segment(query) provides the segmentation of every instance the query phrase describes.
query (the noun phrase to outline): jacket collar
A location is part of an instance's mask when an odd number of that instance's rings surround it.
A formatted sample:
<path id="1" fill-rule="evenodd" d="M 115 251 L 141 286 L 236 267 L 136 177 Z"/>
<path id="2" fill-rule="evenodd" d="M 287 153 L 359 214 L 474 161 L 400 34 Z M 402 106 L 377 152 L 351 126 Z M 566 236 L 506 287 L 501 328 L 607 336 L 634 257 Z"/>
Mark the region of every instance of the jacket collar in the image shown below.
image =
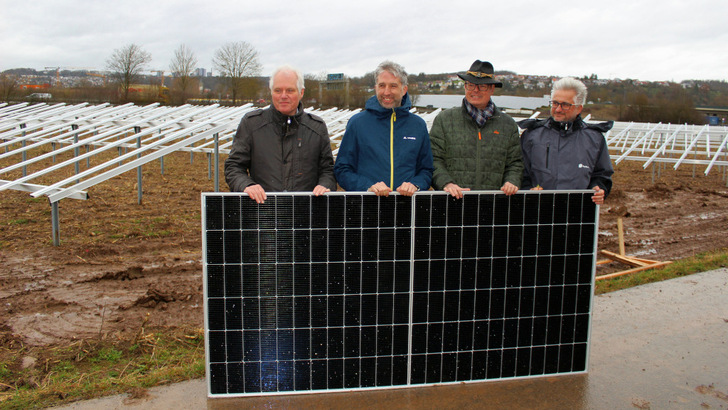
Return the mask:
<path id="1" fill-rule="evenodd" d="M 379 102 L 375 95 L 368 99 L 365 106 L 365 109 L 372 112 L 376 115 L 387 116 L 391 114 L 393 109 L 394 110 L 397 116 L 403 115 L 408 113 L 411 108 L 411 101 L 408 92 L 403 97 L 401 106 L 392 109 L 384 108 Z"/>
<path id="2" fill-rule="evenodd" d="M 572 131 L 578 130 L 584 128 L 584 122 L 579 113 L 574 120 L 570 122 L 561 122 L 557 121 L 552 117 L 548 118 L 546 126 L 550 128 L 565 131 Z"/>
<path id="3" fill-rule="evenodd" d="M 560 129 L 558 124 L 561 124 L 550 117 L 547 119 L 542 120 L 532 119 L 527 119 L 518 122 L 519 127 L 525 130 L 530 130 L 538 128 L 542 126 L 553 129 Z M 613 127 L 614 121 L 609 121 L 598 123 L 585 123 L 579 114 L 572 124 L 576 125 L 572 129 L 579 129 L 584 128 L 593 129 L 603 133 L 608 131 Z"/>
<path id="4" fill-rule="evenodd" d="M 273 121 L 278 124 L 282 124 L 288 121 L 289 117 L 292 122 L 300 122 L 300 119 L 303 114 L 303 105 L 301 101 L 299 101 L 298 107 L 295 115 L 291 116 L 285 115 L 280 112 L 271 104 L 270 109 Z"/>

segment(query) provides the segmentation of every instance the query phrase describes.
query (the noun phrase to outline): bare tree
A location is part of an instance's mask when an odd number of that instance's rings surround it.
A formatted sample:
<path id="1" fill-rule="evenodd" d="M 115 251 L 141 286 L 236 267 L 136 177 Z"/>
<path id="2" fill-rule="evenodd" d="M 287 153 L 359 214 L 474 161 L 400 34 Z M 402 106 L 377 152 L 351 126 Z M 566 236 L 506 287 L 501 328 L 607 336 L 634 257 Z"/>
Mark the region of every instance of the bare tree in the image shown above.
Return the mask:
<path id="1" fill-rule="evenodd" d="M 123 97 L 122 101 L 128 101 L 129 91 L 132 84 L 136 82 L 141 72 L 151 60 L 151 54 L 147 52 L 137 45 L 132 43 L 119 49 L 116 49 L 112 55 L 107 61 L 107 68 L 113 73 L 112 76 L 119 85 Z"/>
<path id="2" fill-rule="evenodd" d="M 0 74 L 0 101 L 5 101 L 9 102 L 13 95 L 19 87 L 19 83 L 17 77 L 11 74 Z"/>
<path id="3" fill-rule="evenodd" d="M 188 91 L 192 86 L 194 81 L 193 80 L 192 74 L 197 65 L 198 61 L 193 51 L 183 44 L 175 51 L 174 56 L 170 64 L 170 70 L 174 76 L 174 88 L 177 93 L 179 93 L 181 102 L 183 103 L 187 100 Z"/>
<path id="4" fill-rule="evenodd" d="M 259 75 L 261 70 L 261 65 L 258 60 L 258 53 L 253 46 L 244 41 L 227 43 L 215 52 L 213 59 L 213 64 L 215 68 L 224 79 L 229 87 L 232 94 L 233 105 L 236 104 L 238 94 L 243 88 L 246 82 L 244 77 L 251 77 Z"/>

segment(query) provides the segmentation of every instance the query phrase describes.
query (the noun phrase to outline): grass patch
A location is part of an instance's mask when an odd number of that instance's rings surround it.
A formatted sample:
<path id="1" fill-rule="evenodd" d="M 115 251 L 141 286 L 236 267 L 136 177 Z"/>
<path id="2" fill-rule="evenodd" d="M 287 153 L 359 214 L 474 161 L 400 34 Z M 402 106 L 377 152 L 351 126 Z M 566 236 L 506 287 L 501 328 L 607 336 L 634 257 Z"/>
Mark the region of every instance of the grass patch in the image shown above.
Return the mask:
<path id="1" fill-rule="evenodd" d="M 100 350 L 97 355 L 95 359 L 96 361 L 105 361 L 111 363 L 117 363 L 123 356 L 124 352 L 113 347 L 105 347 Z M 94 359 L 90 360 L 94 361 Z"/>
<path id="2" fill-rule="evenodd" d="M 721 268 L 728 267 L 728 248 L 699 254 L 692 257 L 676 261 L 671 264 L 659 269 L 648 270 L 627 275 L 599 281 L 596 281 L 595 294 L 602 294 L 645 284 L 666 280 Z"/>
<path id="3" fill-rule="evenodd" d="M 0 408 L 17 409 L 44 408 L 75 401 L 128 392 L 136 392 L 150 387 L 203 377 L 205 372 L 203 330 L 164 330 L 139 336 L 132 341 L 79 341 L 67 346 L 38 349 L 24 353 L 38 357 L 37 365 L 22 371 L 18 364 L 9 363 L 5 360 L 19 357 L 4 349 L 0 350 L 3 357 L 0 368 Z"/>
<path id="4" fill-rule="evenodd" d="M 179 229 L 171 229 L 180 224 L 171 221 L 165 217 L 150 217 L 146 218 L 137 219 L 126 221 L 116 221 L 115 223 L 104 226 L 96 226 L 92 228 L 90 235 L 97 238 L 107 238 L 115 240 L 134 238 L 152 238 L 171 237 L 179 234 Z"/>
<path id="5" fill-rule="evenodd" d="M 170 230 L 161 230 L 157 232 L 146 233 L 146 236 L 151 237 L 167 237 L 175 235 L 175 232 Z"/>
<path id="6" fill-rule="evenodd" d="M 7 364 L 5 363 L 0 363 L 0 380 L 2 380 L 7 379 L 10 375 L 11 374 Z"/>
<path id="7" fill-rule="evenodd" d="M 31 221 L 28 219 L 20 218 L 22 219 L 18 219 L 10 220 L 8 223 L 11 225 L 22 225 L 30 223 Z"/>

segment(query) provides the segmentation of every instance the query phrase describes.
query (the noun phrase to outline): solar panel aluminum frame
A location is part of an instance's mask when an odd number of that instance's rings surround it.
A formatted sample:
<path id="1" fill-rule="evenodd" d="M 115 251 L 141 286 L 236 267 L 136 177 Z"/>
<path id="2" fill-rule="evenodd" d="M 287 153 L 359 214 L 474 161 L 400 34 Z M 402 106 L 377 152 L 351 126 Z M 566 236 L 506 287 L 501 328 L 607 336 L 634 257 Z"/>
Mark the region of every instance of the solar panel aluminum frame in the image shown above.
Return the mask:
<path id="1" fill-rule="evenodd" d="M 206 378 L 207 375 L 208 397 L 245 397 L 278 394 L 324 393 L 324 392 L 360 391 L 360 390 L 406 388 L 409 387 L 440 385 L 439 384 L 465 383 L 587 373 L 596 261 L 599 207 L 591 202 L 592 190 L 570 190 L 570 191 L 524 191 L 507 198 L 500 191 L 469 191 L 462 200 L 456 200 L 443 192 L 427 191 L 418 193 L 411 199 L 394 193 L 388 198 L 377 197 L 370 193 L 357 192 L 358 193 L 333 192 L 316 198 L 311 193 L 269 193 L 266 204 L 258 205 L 241 193 L 202 193 L 202 203 L 203 282 L 204 300 Z M 267 282 L 274 296 L 257 295 L 257 298 L 246 294 L 242 289 L 229 294 L 221 288 L 220 279 L 224 282 L 228 276 L 220 274 L 220 257 L 225 258 L 225 233 L 229 224 L 233 249 L 240 248 L 240 252 L 251 251 L 241 232 L 255 232 L 252 237 L 262 238 L 270 242 L 247 253 L 252 259 L 244 262 L 235 250 L 232 263 L 222 262 L 223 270 L 228 266 L 239 271 L 239 281 L 243 282 L 243 266 L 254 270 L 263 265 L 269 272 L 277 272 L 278 269 L 285 273 L 293 272 L 297 264 L 310 267 L 325 264 L 328 270 L 332 266 L 345 269 L 335 279 L 327 274 L 323 284 L 325 288 L 318 299 L 311 292 L 300 300 L 326 299 L 326 307 L 318 312 L 324 315 L 313 315 L 313 308 L 306 311 L 310 314 L 307 319 L 303 319 L 303 327 L 293 325 L 294 317 L 282 328 L 269 329 L 273 323 L 269 319 L 266 326 L 251 330 L 243 330 L 242 322 L 247 314 L 243 310 L 248 302 L 255 307 L 259 317 L 250 321 L 262 325 L 260 312 L 264 310 L 258 302 L 266 300 L 269 307 L 273 307 L 276 327 L 289 310 L 295 311 L 291 304 L 287 305 L 290 309 L 279 309 L 279 300 L 296 299 L 297 292 L 278 297 L 279 284 Z M 383 260 L 379 258 L 382 248 L 377 250 L 375 271 L 389 273 L 390 266 L 394 262 L 397 268 L 392 276 L 408 268 L 405 276 L 407 289 L 378 288 L 373 291 L 377 298 L 385 300 L 388 307 L 390 292 L 395 299 L 398 295 L 406 295 L 396 300 L 399 306 L 404 306 L 406 301 L 406 336 L 398 324 L 395 326 L 389 316 L 385 319 L 386 325 L 379 323 L 381 316 L 377 316 L 376 323 L 371 323 L 371 318 L 337 317 L 338 325 L 329 323 L 333 319 L 320 316 L 336 316 L 336 309 L 331 310 L 332 305 L 341 311 L 345 317 L 349 311 L 343 301 L 348 297 L 373 300 L 371 289 L 366 293 L 364 289 L 359 288 L 360 294 L 347 293 L 349 284 L 346 282 L 348 266 L 360 266 L 369 263 L 371 258 L 362 259 L 362 254 L 372 250 L 362 250 L 363 246 L 354 255 L 337 255 L 333 260 L 328 255 L 323 260 L 313 254 L 322 252 L 327 253 L 326 240 L 317 242 L 311 233 L 321 229 L 334 236 L 337 241 L 329 238 L 329 243 L 339 243 L 343 245 L 355 243 L 347 236 L 346 231 L 354 231 L 353 237 L 359 235 L 360 243 L 364 243 L 364 234 L 371 239 L 371 231 L 378 231 L 378 243 L 387 243 L 397 246 L 396 240 L 389 243 L 392 229 L 395 237 L 403 232 L 402 236 L 409 241 L 409 249 L 397 255 L 390 253 Z M 535 263 L 541 260 L 539 258 L 558 260 L 557 268 L 562 267 L 565 273 L 568 265 L 578 264 L 579 281 L 569 285 L 564 284 L 561 288 L 558 279 L 551 279 L 551 273 L 538 279 L 554 282 L 536 284 L 532 277 L 525 286 L 509 284 L 502 281 L 512 279 L 499 278 L 496 286 L 486 290 L 475 285 L 474 274 L 466 273 L 469 278 L 466 282 L 462 274 L 458 286 L 468 282 L 471 288 L 453 288 L 454 284 L 449 282 L 451 277 L 438 269 L 444 267 L 447 272 L 451 262 L 455 270 L 470 272 L 472 269 L 463 269 L 465 262 L 470 267 L 490 266 L 495 261 L 502 267 L 518 270 L 524 279 L 523 260 L 519 263 L 509 252 L 521 252 L 521 259 L 528 259 L 530 272 L 537 276 Z M 453 314 L 446 308 L 452 304 L 445 299 L 458 293 L 458 299 L 467 294 L 470 301 L 471 293 L 493 291 L 490 306 L 497 306 L 498 318 L 491 317 L 483 320 L 448 320 L 442 315 Z M 312 335 L 315 330 L 325 328 L 326 331 L 340 336 L 331 345 L 331 340 L 323 340 L 322 343 L 330 342 L 323 357 L 314 357 L 311 353 L 309 357 L 296 357 L 296 345 L 280 348 L 280 340 L 299 340 L 280 336 L 279 331 L 289 336 L 302 329 L 304 334 Z M 272 204 L 274 211 L 278 202 L 293 203 L 294 200 L 304 204 L 304 212 L 308 206 L 308 226 L 297 227 L 296 217 L 292 209 L 290 217 L 282 214 L 280 222 L 276 209 L 274 219 L 256 218 L 263 226 L 243 226 L 251 221 L 246 222 L 241 214 L 243 208 L 258 210 L 270 208 Z M 539 204 L 539 214 L 542 205 L 545 209 L 557 209 L 555 199 L 559 199 L 559 205 L 572 207 L 569 198 L 578 198 L 574 203 L 580 203 L 578 220 L 571 214 L 563 215 L 558 223 L 553 220 L 543 225 L 540 223 L 540 215 L 534 220 L 532 215 L 527 215 L 525 211 L 510 213 L 513 202 L 518 210 L 520 206 Z M 473 342 L 477 331 L 480 335 L 484 334 L 477 324 L 487 323 L 492 329 L 487 330 L 495 332 L 490 336 L 485 332 L 486 338 L 497 341 L 495 345 L 484 348 L 468 344 L 469 342 L 460 342 L 458 337 L 458 346 L 445 347 L 447 336 L 453 328 L 459 335 L 463 328 L 470 330 Z M 375 329 L 374 345 L 380 346 L 378 337 L 396 326 L 399 333 L 392 331 L 391 337 L 406 338 L 407 344 L 405 353 L 400 346 L 400 354 L 395 355 L 392 347 L 389 355 L 371 351 L 372 347 L 363 342 L 362 339 L 372 342 L 372 336 L 364 336 L 364 331 Z M 351 386 L 342 380 L 348 370 L 343 363 L 356 363 L 359 360 L 359 367 L 352 371 L 364 373 L 365 370 L 387 377 L 392 383 L 361 383 L 365 376 L 359 375 L 359 386 Z M 308 384 L 304 389 L 279 388 L 286 383 L 295 386 L 297 381 L 289 381 L 292 373 L 296 377 L 300 375 L 293 367 L 287 369 L 292 371 L 291 374 L 282 371 L 281 363 L 294 361 L 295 364 L 303 364 L 303 371 L 308 371 Z M 477 218 L 477 224 L 473 225 L 473 215 L 466 213 L 466 210 L 475 210 L 478 215 L 485 215 L 484 209 L 503 213 L 502 205 L 508 203 L 507 226 L 501 222 L 480 224 L 484 222 Z M 533 306 L 525 310 L 533 309 L 530 317 L 508 317 L 506 310 L 514 311 L 514 307 L 505 300 L 506 295 L 523 297 L 523 307 L 532 302 Z M 452 362 L 454 356 L 457 363 L 456 368 L 459 373 L 468 366 L 459 366 L 459 354 L 466 358 L 469 354 L 471 363 L 470 377 L 444 377 L 440 374 L 438 377 L 437 369 L 443 374 L 447 368 L 452 376 Z M 558 297 L 548 296 L 544 299 L 544 292 L 556 289 L 564 295 L 567 293 L 581 303 L 579 307 L 571 306 L 573 312 L 561 315 L 564 304 Z M 439 274 L 431 277 L 447 276 L 447 279 L 437 280 L 443 282 L 432 288 L 428 280 L 427 289 L 423 289 L 423 279 L 417 272 L 424 272 L 419 267 L 432 264 L 436 268 L 428 269 Z M 277 249 L 278 240 L 271 237 L 280 235 L 286 240 L 283 243 L 299 235 L 305 238 L 308 233 L 308 246 L 291 246 L 294 249 Z M 574 332 L 564 338 L 573 343 L 547 342 L 545 333 L 553 328 L 566 329 L 567 332 L 574 326 Z M 354 337 L 359 339 L 359 350 L 354 352 L 336 351 L 332 356 L 329 350 L 332 345 L 334 350 L 343 350 L 348 340 L 343 335 L 348 329 L 354 329 Z M 313 368 L 314 361 L 317 365 L 326 364 L 324 383 L 331 383 L 332 376 L 336 380 L 334 389 L 328 385 L 322 388 L 321 385 L 314 387 L 315 370 Z M 533 374 L 533 363 L 540 360 L 530 356 L 534 351 L 544 350 L 544 362 L 548 355 L 552 371 L 548 371 L 543 364 L 541 373 Z M 576 364 L 576 368 L 563 371 L 559 356 L 572 353 L 572 359 L 577 346 L 579 359 L 584 361 Z M 379 208 L 371 212 L 363 204 L 390 204 L 382 207 L 394 211 L 395 215 L 399 209 L 401 213 L 404 213 L 404 222 L 380 212 Z M 521 235 L 521 245 L 499 245 L 493 239 L 505 235 Z M 506 341 L 508 335 L 523 334 L 531 338 L 531 346 L 513 345 L 513 341 Z M 471 233 L 477 232 L 475 245 L 461 240 L 458 244 L 457 233 L 448 235 L 450 231 L 461 232 L 462 239 L 466 229 Z M 487 361 L 491 355 L 501 363 L 494 366 L 494 370 L 477 361 L 478 373 L 475 375 L 475 354 Z M 275 339 L 274 347 L 276 360 L 263 360 L 266 344 L 263 342 Z M 550 234 L 551 241 L 523 241 L 527 233 Z M 323 219 L 321 215 L 314 215 L 312 203 L 325 201 L 328 211 Z M 559 314 L 536 315 L 537 305 L 546 303 L 545 309 L 558 309 Z M 355 222 L 345 219 L 349 208 L 360 210 L 360 220 Z M 473 316 L 471 310 L 477 310 L 476 301 L 485 299 L 474 295 L 472 309 L 467 304 L 458 304 L 459 311 L 462 306 Z M 491 257 L 480 257 L 481 242 L 489 242 Z M 527 357 L 532 369 L 523 374 L 524 363 L 518 362 L 521 352 Z M 566 238 L 572 232 L 578 232 L 579 243 L 566 244 Z M 229 307 L 238 302 L 241 306 L 237 313 L 230 316 Z M 273 256 L 271 253 L 275 247 L 275 262 L 259 263 L 263 258 Z M 491 240 L 481 239 L 481 232 L 501 232 L 490 237 Z M 237 326 L 217 323 L 221 317 L 223 322 L 232 316 Z M 395 373 L 395 358 L 400 366 L 406 363 L 406 374 L 404 376 L 400 368 Z M 579 250 L 577 254 L 566 254 L 565 247 L 576 246 Z M 243 350 L 243 345 L 248 345 L 242 340 L 253 341 L 255 349 Z M 522 248 L 527 243 L 533 256 L 526 258 Z M 435 370 L 422 370 L 423 362 L 426 369 L 429 360 L 440 365 L 432 365 Z M 343 209 L 328 209 L 332 203 L 344 204 Z M 207 213 L 223 212 L 214 222 Z M 250 368 L 254 381 L 249 386 L 246 377 Z M 394 280 L 392 286 L 402 288 L 405 282 Z M 430 306 L 442 307 L 443 313 L 430 311 Z M 442 347 L 433 351 L 427 349 L 441 341 Z M 311 351 L 314 343 L 310 340 L 303 350 Z M 354 203 L 361 198 L 361 206 L 347 205 L 350 199 Z M 223 205 L 227 203 L 240 208 L 231 211 Z M 243 335 L 248 333 L 259 336 L 248 340 Z M 364 316 L 362 307 L 365 304 L 360 302 L 359 316 Z M 494 280 L 495 267 L 490 271 L 490 280 Z M 220 349 L 224 350 L 224 361 L 220 362 Z M 221 339 L 220 336 L 232 334 L 236 340 L 229 340 L 227 335 Z M 503 363 L 507 363 L 510 368 L 504 374 Z M 387 335 L 385 343 L 393 344 L 392 339 Z M 553 240 L 554 237 L 564 238 L 563 243 Z M 366 359 L 369 367 L 374 363 L 374 369 L 362 365 Z M 354 268 L 354 272 L 361 272 L 363 277 L 364 269 Z M 315 318 L 322 327 L 317 327 L 312 323 Z M 490 207 L 497 203 L 501 208 L 494 210 Z M 362 347 L 368 348 L 368 355 L 361 352 Z M 564 246 L 556 252 L 551 246 Z M 251 256 L 256 251 L 267 255 Z M 438 213 L 444 203 L 446 212 Z M 429 221 L 420 215 L 429 213 Z M 221 382 L 219 374 L 224 373 L 225 380 Z M 246 358 L 252 350 L 259 352 Z M 500 372 L 495 378 L 489 372 Z M 235 287 L 243 285 L 231 280 Z M 587 238 L 581 236 L 582 226 Z M 456 245 L 447 246 L 448 239 Z M 293 288 L 295 284 L 286 284 L 285 287 Z M 343 211 L 343 216 L 331 212 Z M 527 299 L 536 296 L 538 290 L 540 296 L 533 298 L 533 301 Z M 558 363 L 553 363 L 553 357 L 555 354 Z M 502 306 L 492 300 L 503 301 Z M 450 216 L 449 208 L 456 209 Z M 310 285 L 315 281 L 309 275 Z M 586 296 L 588 303 L 580 302 Z M 439 254 L 432 258 L 431 251 Z M 378 285 L 383 277 L 377 276 Z M 403 314 L 395 309 L 402 320 Z M 462 211 L 458 213 L 457 207 L 462 206 Z M 421 246 L 427 242 L 426 251 Z M 265 293 L 262 285 L 258 291 Z M 536 336 L 541 343 L 534 343 Z M 416 329 L 428 329 L 424 333 Z M 280 356 L 288 356 L 279 362 Z M 511 261 L 513 266 L 503 264 Z M 359 287 L 366 281 L 360 280 Z M 332 222 L 336 225 L 335 229 L 330 225 Z M 311 247 L 316 249 L 306 250 L 304 248 Z M 355 357 L 346 356 L 351 352 Z M 460 248 L 459 255 L 447 253 L 457 253 Z M 297 262 L 299 256 L 303 262 Z M 482 262 L 488 258 L 491 262 Z M 343 235 L 338 230 L 343 228 Z M 332 287 L 339 287 L 333 292 Z M 567 365 L 574 365 L 570 360 Z M 334 373 L 341 372 L 341 377 Z M 547 262 L 551 270 L 551 262 Z M 396 203 L 393 209 L 390 205 Z M 285 205 L 280 208 L 285 211 Z M 448 361 L 448 367 L 443 364 Z M 325 228 L 322 228 L 325 219 Z"/>

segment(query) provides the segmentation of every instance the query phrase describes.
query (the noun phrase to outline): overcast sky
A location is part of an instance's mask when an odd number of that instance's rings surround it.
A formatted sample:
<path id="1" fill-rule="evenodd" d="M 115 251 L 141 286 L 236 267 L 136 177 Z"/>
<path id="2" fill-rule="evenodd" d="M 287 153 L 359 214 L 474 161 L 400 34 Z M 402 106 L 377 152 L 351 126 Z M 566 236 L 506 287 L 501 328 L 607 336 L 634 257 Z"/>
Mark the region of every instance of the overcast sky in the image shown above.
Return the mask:
<path id="1" fill-rule="evenodd" d="M 568 2 L 415 0 L 407 2 L 361 1 L 235 1 L 79 0 L 0 0 L 0 71 L 21 67 L 40 69 L 53 67 L 103 70 L 112 51 L 134 42 L 152 55 L 151 70 L 168 70 L 174 50 L 184 43 L 196 54 L 199 66 L 211 70 L 213 52 L 227 42 L 246 41 L 258 51 L 265 76 L 284 62 L 298 67 L 306 74 L 343 73 L 349 76 L 362 76 L 386 58 L 402 64 L 410 74 L 466 71 L 475 59 L 491 61 L 497 70 L 509 70 L 521 74 L 575 76 L 597 74 L 599 78 L 682 81 L 688 79 L 728 80 L 728 0 L 625 0 Z"/>

